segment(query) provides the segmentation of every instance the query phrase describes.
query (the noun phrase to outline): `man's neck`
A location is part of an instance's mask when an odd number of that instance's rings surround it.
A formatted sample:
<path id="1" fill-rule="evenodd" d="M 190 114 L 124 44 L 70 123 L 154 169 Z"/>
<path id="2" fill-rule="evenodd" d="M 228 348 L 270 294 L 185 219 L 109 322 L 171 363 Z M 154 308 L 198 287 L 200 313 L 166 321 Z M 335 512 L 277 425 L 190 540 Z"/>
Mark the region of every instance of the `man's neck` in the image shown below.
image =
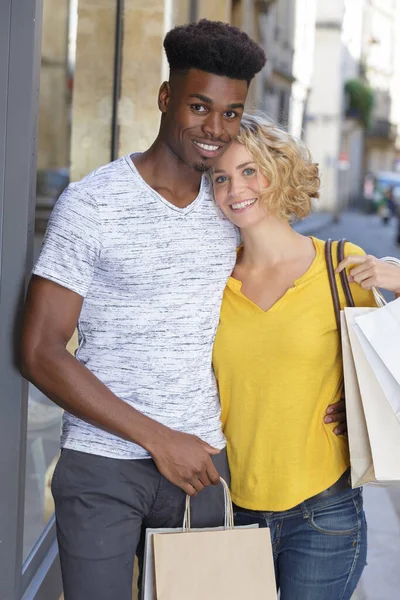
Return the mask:
<path id="1" fill-rule="evenodd" d="M 198 196 L 202 174 L 194 169 L 189 167 L 174 154 L 163 141 L 157 138 L 153 144 L 148 150 L 137 156 L 132 157 L 134 163 L 139 173 L 146 183 L 171 203 L 181 208 L 186 207 Z"/>

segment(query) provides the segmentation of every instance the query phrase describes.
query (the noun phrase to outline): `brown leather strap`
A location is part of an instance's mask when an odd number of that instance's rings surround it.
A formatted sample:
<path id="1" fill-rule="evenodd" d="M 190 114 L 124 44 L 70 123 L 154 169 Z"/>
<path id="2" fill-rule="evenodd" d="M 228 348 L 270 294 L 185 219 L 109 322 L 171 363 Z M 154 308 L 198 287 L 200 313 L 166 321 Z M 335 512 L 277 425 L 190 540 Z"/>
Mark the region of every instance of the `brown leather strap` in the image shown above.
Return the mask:
<path id="1" fill-rule="evenodd" d="M 340 317 L 340 303 L 339 296 L 334 269 L 332 257 L 332 240 L 328 239 L 325 244 L 325 257 L 330 286 L 335 316 L 337 326 L 337 330 L 340 332 L 341 328 Z"/>
<path id="2" fill-rule="evenodd" d="M 346 270 L 340 271 L 340 277 L 343 290 L 346 300 L 347 306 L 354 307 L 355 303 L 351 292 L 347 276 Z M 345 244 L 347 240 L 343 238 L 338 242 L 337 251 L 337 259 L 338 265 L 344 258 L 344 250 Z"/>

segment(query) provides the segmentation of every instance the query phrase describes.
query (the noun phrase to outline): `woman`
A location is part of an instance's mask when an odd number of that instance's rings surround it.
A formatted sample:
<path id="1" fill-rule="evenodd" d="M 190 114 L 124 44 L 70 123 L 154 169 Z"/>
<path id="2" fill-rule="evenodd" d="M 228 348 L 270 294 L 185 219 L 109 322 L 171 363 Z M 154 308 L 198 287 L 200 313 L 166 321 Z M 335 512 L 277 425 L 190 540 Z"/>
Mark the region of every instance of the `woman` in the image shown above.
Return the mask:
<path id="1" fill-rule="evenodd" d="M 243 244 L 238 251 L 237 262 L 224 294 L 219 327 L 214 344 L 214 369 L 218 382 L 232 479 L 231 487 L 238 525 L 256 522 L 271 529 L 277 581 L 282 600 L 345 600 L 351 597 L 366 563 L 366 526 L 361 489 L 351 490 L 348 480 L 349 454 L 347 438 L 334 432 L 335 424 L 322 420 L 327 406 L 339 400 L 342 390 L 342 366 L 339 340 L 324 257 L 324 241 L 297 234 L 290 225 L 292 218 L 304 218 L 310 212 L 311 198 L 318 198 L 319 182 L 318 169 L 302 145 L 277 126 L 261 118 L 248 116 L 243 119 L 239 136 L 219 161 L 212 176 L 217 205 L 224 215 L 240 228 Z M 366 256 L 360 248 L 348 242 L 346 250 L 347 257 L 340 268 L 353 264 L 350 274 L 351 288 L 357 306 L 373 306 L 374 302 L 371 286 L 377 284 L 400 292 L 400 269 Z"/>

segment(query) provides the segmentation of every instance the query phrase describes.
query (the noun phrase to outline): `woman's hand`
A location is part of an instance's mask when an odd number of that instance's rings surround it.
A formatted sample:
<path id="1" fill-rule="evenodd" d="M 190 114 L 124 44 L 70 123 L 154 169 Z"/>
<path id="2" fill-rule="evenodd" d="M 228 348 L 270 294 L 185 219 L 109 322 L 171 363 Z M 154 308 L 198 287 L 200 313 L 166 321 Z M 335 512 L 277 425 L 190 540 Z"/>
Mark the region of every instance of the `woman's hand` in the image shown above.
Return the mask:
<path id="1" fill-rule="evenodd" d="M 394 292 L 396 296 L 400 296 L 400 269 L 398 266 L 384 262 L 371 255 L 350 255 L 340 262 L 335 273 L 339 273 L 349 266 L 356 265 L 348 274 L 348 279 L 350 283 L 355 282 L 368 291 L 373 287 L 380 288 Z"/>

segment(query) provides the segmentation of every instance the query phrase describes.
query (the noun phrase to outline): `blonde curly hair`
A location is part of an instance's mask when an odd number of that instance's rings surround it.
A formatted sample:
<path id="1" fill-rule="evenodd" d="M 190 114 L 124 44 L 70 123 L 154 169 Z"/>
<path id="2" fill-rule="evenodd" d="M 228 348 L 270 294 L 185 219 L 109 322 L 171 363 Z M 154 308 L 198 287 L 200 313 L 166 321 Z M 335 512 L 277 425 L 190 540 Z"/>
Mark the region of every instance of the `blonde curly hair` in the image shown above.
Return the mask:
<path id="1" fill-rule="evenodd" d="M 309 151 L 300 140 L 291 135 L 266 116 L 258 114 L 254 115 L 244 114 L 236 140 L 245 146 L 269 182 L 268 188 L 262 190 L 261 200 L 270 212 L 289 221 L 305 218 L 311 212 L 311 200 L 319 197 L 320 182 L 318 165 L 313 162 Z"/>

